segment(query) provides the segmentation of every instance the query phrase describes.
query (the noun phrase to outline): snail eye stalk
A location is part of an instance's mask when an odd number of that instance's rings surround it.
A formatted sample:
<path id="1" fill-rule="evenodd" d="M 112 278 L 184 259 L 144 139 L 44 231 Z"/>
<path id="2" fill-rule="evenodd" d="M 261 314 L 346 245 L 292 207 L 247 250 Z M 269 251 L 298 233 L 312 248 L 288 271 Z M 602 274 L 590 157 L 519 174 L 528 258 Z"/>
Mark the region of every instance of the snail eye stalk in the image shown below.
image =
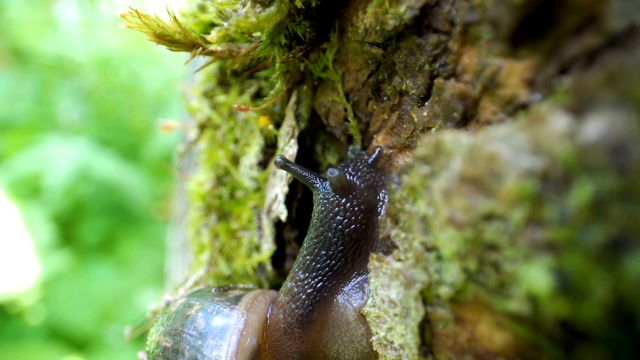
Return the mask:
<path id="1" fill-rule="evenodd" d="M 316 173 L 309 170 L 291 161 L 285 157 L 281 155 L 277 155 L 274 161 L 274 165 L 278 168 L 287 172 L 295 178 L 300 181 L 308 187 L 313 191 L 320 190 L 326 182 L 326 179 L 325 179 Z"/>

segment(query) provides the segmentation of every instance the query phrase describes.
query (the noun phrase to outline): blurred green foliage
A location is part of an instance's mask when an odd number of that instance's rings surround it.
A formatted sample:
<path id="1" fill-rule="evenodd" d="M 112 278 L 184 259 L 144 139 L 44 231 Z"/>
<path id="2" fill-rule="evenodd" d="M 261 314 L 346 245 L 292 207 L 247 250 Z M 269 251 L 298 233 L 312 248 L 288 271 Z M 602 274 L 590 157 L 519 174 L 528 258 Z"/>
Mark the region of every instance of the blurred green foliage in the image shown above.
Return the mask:
<path id="1" fill-rule="evenodd" d="M 113 1 L 59 0 L 1 0 L 0 6 L 0 184 L 19 204 L 36 244 L 43 271 L 38 286 L 27 294 L 0 303 L 0 359 L 134 359 L 144 339 L 126 342 L 122 334 L 126 324 L 136 325 L 144 320 L 149 304 L 160 299 L 163 282 L 164 241 L 173 179 L 172 158 L 180 135 L 158 132 L 156 118 L 177 118 L 181 116 L 181 99 L 178 86 L 185 73 L 184 56 L 155 48 L 137 33 L 117 28 L 119 21 Z"/>

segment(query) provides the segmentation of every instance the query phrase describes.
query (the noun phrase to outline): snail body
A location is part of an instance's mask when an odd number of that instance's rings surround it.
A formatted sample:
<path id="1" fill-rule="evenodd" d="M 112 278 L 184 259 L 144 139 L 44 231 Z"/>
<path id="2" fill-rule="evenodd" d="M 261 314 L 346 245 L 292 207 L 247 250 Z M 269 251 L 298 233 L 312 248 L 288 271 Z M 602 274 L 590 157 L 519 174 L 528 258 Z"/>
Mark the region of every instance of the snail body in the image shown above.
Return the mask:
<path id="1" fill-rule="evenodd" d="M 225 299 L 237 303 L 236 308 L 221 300 L 224 296 L 210 290 L 190 294 L 203 303 L 196 306 L 187 301 L 174 308 L 167 320 L 181 318 L 203 310 L 207 314 L 201 319 L 187 322 L 198 324 L 184 329 L 184 320 L 158 322 L 150 334 L 147 351 L 150 359 L 376 359 L 370 340 L 371 333 L 364 317 L 360 311 L 366 302 L 369 290 L 367 265 L 370 253 L 374 250 L 379 238 L 378 222 L 383 215 L 386 202 L 386 177 L 377 166 L 383 150 L 378 147 L 370 157 L 360 151 L 354 157 L 327 171 L 326 178 L 304 168 L 281 156 L 275 157 L 275 166 L 289 173 L 312 190 L 314 203 L 311 223 L 303 244 L 289 275 L 277 295 L 273 290 L 253 290 L 242 295 L 236 294 Z M 226 323 L 228 317 L 212 318 L 224 308 L 235 318 L 239 325 L 215 326 L 204 324 L 207 320 L 216 324 Z M 204 349 L 192 357 L 189 347 Z M 232 345 L 216 345 L 218 349 L 210 350 L 223 339 Z"/>

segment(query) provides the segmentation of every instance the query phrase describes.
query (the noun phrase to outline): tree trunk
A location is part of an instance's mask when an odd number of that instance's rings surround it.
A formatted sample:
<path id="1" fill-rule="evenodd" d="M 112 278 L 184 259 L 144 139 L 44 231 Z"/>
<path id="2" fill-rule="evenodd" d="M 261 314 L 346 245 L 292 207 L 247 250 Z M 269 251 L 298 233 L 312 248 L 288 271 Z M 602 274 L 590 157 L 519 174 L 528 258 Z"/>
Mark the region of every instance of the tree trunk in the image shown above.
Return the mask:
<path id="1" fill-rule="evenodd" d="M 216 60 L 198 73 L 198 83 L 190 90 L 189 105 L 195 122 L 184 151 L 197 154 L 195 169 L 188 181 L 190 209 L 188 231 L 194 254 L 190 287 L 193 283 L 277 286 L 291 265 L 309 220 L 311 196 L 296 182 L 288 188 L 284 174 L 273 167 L 272 158 L 278 152 L 319 173 L 346 158 L 349 145 L 384 148 L 390 175 L 390 199 L 383 224 L 385 249 L 371 256 L 371 296 L 364 312 L 374 334 L 372 343 L 382 358 L 623 358 L 640 352 L 640 220 L 640 6 L 638 1 L 612 0 L 520 1 L 424 0 L 360 0 L 334 6 L 330 1 L 241 1 L 244 11 L 214 12 L 208 1 L 174 22 L 168 36 L 133 21 L 146 15 L 130 12 L 129 26 L 155 36 L 155 42 Z"/>

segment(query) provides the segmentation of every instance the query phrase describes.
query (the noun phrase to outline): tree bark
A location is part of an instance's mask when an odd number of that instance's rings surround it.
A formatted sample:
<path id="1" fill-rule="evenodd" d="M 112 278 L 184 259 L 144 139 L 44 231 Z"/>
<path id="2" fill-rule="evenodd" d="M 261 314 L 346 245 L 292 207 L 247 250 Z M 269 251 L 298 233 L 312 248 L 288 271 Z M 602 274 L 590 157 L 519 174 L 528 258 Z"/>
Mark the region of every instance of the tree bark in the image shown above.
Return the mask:
<path id="1" fill-rule="evenodd" d="M 312 198 L 295 183 L 288 189 L 284 176 L 271 165 L 274 154 L 281 153 L 320 173 L 331 163 L 343 161 L 352 143 L 369 150 L 382 145 L 387 156 L 391 198 L 383 224 L 387 250 L 371 256 L 372 292 L 365 313 L 374 334 L 373 343 L 382 358 L 623 358 L 639 352 L 640 332 L 640 221 L 640 27 L 638 2 L 621 0 L 514 1 L 430 0 L 356 0 L 337 7 L 327 2 L 275 2 L 245 2 L 250 6 L 275 10 L 261 24 L 228 20 L 230 30 L 203 26 L 212 9 L 203 5 L 184 20 L 198 36 L 207 35 L 207 41 L 181 49 L 212 56 L 217 61 L 201 70 L 189 104 L 196 124 L 186 147 L 198 154 L 196 170 L 189 180 L 190 221 L 189 232 L 194 251 L 193 280 L 218 285 L 237 282 L 276 287 L 288 270 L 306 230 Z"/>

